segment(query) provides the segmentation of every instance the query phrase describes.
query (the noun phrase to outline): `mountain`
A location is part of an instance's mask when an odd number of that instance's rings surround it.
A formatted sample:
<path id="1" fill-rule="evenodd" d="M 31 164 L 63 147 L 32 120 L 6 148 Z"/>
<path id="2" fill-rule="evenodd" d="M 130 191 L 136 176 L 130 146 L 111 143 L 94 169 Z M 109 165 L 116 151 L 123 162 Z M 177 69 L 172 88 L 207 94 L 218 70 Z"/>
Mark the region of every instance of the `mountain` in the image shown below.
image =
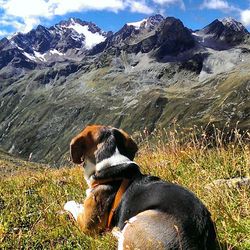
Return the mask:
<path id="1" fill-rule="evenodd" d="M 73 61 L 77 60 L 78 61 L 82 58 L 82 54 L 93 47 L 97 44 L 105 40 L 108 34 L 91 22 L 85 22 L 75 18 L 72 18 L 66 21 L 63 21 L 56 25 L 49 28 L 44 27 L 40 25 L 36 28 L 25 34 L 21 33 L 17 33 L 9 39 L 5 38 L 0 41 L 0 59 L 1 57 L 0 69 L 10 64 L 17 68 L 33 69 L 38 65 L 48 64 L 53 62 L 69 60 Z"/>
<path id="2" fill-rule="evenodd" d="M 248 31 L 240 24 L 234 20 L 224 21 L 217 20 L 199 31 L 190 31 L 180 20 L 173 17 L 162 18 L 159 14 L 136 22 L 127 23 L 118 32 L 104 32 L 94 24 L 76 19 L 69 19 L 49 28 L 39 26 L 26 34 L 16 34 L 12 37 L 1 39 L 0 47 L 0 147 L 9 152 L 34 161 L 47 162 L 58 164 L 63 163 L 66 158 L 70 139 L 87 124 L 98 123 L 120 127 L 135 135 L 146 128 L 150 132 L 160 125 L 168 129 L 177 122 L 181 127 L 204 126 L 212 122 L 222 128 L 227 121 L 232 127 L 238 122 L 239 129 L 247 129 L 250 125 L 250 41 Z"/>
<path id="3" fill-rule="evenodd" d="M 229 17 L 230 18 L 226 18 L 219 20 L 217 19 L 210 24 L 201 30 L 206 34 L 211 34 L 218 39 L 224 40 L 223 39 L 231 34 L 232 34 L 233 37 L 238 34 L 247 34 L 248 32 L 246 28 L 239 22 Z"/>
<path id="4" fill-rule="evenodd" d="M 108 50 L 108 52 L 114 54 L 118 55 L 122 51 L 129 53 L 146 53 L 154 51 L 156 57 L 163 58 L 169 55 L 176 55 L 195 46 L 195 41 L 190 31 L 185 27 L 181 21 L 172 17 L 167 17 L 165 20 L 160 14 L 138 22 L 125 24 L 122 29 L 110 36 L 103 42 L 94 47 L 90 52 L 91 56 Z"/>
<path id="5" fill-rule="evenodd" d="M 126 45 L 132 45 L 133 47 L 133 41 L 140 41 L 149 36 L 151 36 L 155 34 L 157 28 L 164 19 L 161 15 L 155 15 L 137 22 L 129 23 L 125 24 L 119 31 L 109 36 L 105 41 L 100 43 L 93 48 L 90 52 L 90 54 L 97 54 L 106 50 L 110 48 L 112 48 L 113 53 L 119 53 L 119 51 L 123 50 Z M 116 50 L 117 49 L 118 50 L 114 52 L 115 49 Z"/>
<path id="6" fill-rule="evenodd" d="M 245 27 L 239 22 L 229 17 L 230 18 L 226 18 L 219 20 L 217 19 L 202 29 L 197 32 L 196 31 L 196 35 L 200 36 L 205 44 L 205 46 L 209 46 L 209 44 L 213 44 L 219 48 L 223 48 L 228 49 L 229 47 L 237 45 L 243 42 L 248 39 L 249 39 L 249 33 Z"/>
<path id="7" fill-rule="evenodd" d="M 146 18 L 140 21 L 136 22 L 127 23 L 126 25 L 129 26 L 131 26 L 138 30 L 142 30 L 145 29 L 150 31 L 151 30 L 155 29 L 164 19 L 164 17 L 162 15 L 159 14 Z"/>

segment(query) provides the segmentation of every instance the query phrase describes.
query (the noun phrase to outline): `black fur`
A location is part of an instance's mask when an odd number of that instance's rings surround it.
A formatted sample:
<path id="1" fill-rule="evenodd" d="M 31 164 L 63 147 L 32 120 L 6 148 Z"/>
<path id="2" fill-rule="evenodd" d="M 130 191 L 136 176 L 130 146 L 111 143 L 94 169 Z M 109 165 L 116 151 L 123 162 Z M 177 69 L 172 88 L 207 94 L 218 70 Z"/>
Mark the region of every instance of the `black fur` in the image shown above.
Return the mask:
<path id="1" fill-rule="evenodd" d="M 96 173 L 94 178 L 99 179 L 122 177 L 131 179 L 130 184 L 123 196 L 119 205 L 115 212 L 112 222 L 112 227 L 118 226 L 122 230 L 127 220 L 141 212 L 151 209 L 155 209 L 163 212 L 175 218 L 180 223 L 176 225 L 182 232 L 182 242 L 186 249 L 204 250 L 207 249 L 216 249 L 216 236 L 214 226 L 209 212 L 199 199 L 190 191 L 178 185 L 168 182 L 163 181 L 157 177 L 140 174 L 139 167 L 134 164 L 123 164 L 114 167 L 105 169 Z M 169 242 L 173 242 L 177 239 L 169 239 Z"/>
<path id="2" fill-rule="evenodd" d="M 209 242 L 203 237 L 207 234 L 209 238 L 215 240 L 215 234 L 209 212 L 197 197 L 193 193 L 182 187 L 168 182 L 164 182 L 156 177 L 142 175 L 133 180 L 123 197 L 121 202 L 115 214 L 113 222 L 113 226 L 117 226 L 122 229 L 124 226 L 127 220 L 141 212 L 151 209 L 156 209 L 172 216 L 179 221 L 179 225 L 176 225 L 183 231 L 184 235 L 183 240 L 186 240 L 184 245 L 188 245 L 190 248 L 199 250 L 206 249 L 215 249 L 213 241 Z"/>
<path id="3" fill-rule="evenodd" d="M 106 179 L 112 179 L 110 178 L 116 179 L 120 178 L 125 179 L 123 178 L 130 179 L 131 179 L 137 176 L 140 176 L 141 174 L 141 173 L 137 164 L 133 163 L 129 163 L 131 164 L 123 163 L 125 164 L 118 164 L 120 165 L 106 167 L 97 172 L 93 175 L 93 179 L 97 180 Z"/>
<path id="4" fill-rule="evenodd" d="M 135 152 L 129 152 L 125 147 L 125 139 L 124 137 L 118 129 L 110 128 L 106 128 L 105 126 L 100 132 L 99 138 L 98 139 L 98 143 L 103 143 L 103 144 L 100 149 L 97 150 L 95 154 L 96 162 L 97 163 L 112 156 L 117 148 L 121 154 L 127 157 L 132 161 L 135 155 Z"/>
<path id="5" fill-rule="evenodd" d="M 99 144 L 102 143 L 103 143 L 101 147 L 95 152 L 96 163 L 101 162 L 101 161 L 110 157 L 113 155 L 116 149 L 116 140 L 113 134 L 111 129 L 107 128 L 103 128 L 100 132 L 99 140 Z"/>
<path id="6" fill-rule="evenodd" d="M 135 156 L 135 153 L 137 152 L 132 152 L 128 151 L 125 147 L 125 139 L 121 132 L 117 129 L 112 129 L 113 136 L 115 137 L 115 141 L 119 151 L 121 154 L 127 157 L 131 160 L 133 160 Z"/>

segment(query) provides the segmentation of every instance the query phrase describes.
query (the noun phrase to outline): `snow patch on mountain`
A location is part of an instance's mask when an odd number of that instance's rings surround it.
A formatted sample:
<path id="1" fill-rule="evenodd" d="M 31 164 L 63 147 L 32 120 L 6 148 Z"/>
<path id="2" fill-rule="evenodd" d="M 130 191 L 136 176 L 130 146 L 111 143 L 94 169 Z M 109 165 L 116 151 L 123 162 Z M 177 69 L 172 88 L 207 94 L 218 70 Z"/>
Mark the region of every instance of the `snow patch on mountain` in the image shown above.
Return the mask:
<path id="1" fill-rule="evenodd" d="M 106 38 L 106 37 L 96 32 L 97 33 L 92 33 L 87 25 L 83 26 L 78 23 L 72 23 L 72 24 L 68 26 L 68 28 L 73 29 L 79 34 L 83 34 L 85 37 L 85 45 L 86 49 L 90 49 L 97 44 L 103 42 Z"/>
<path id="2" fill-rule="evenodd" d="M 36 51 L 34 51 L 34 54 L 36 58 L 42 61 L 46 61 L 45 56 L 45 54 L 42 54 Z"/>
<path id="3" fill-rule="evenodd" d="M 148 19 L 143 19 L 143 20 L 136 22 L 127 23 L 128 26 L 132 26 L 136 29 L 140 29 L 140 28 L 144 22 L 145 23 L 147 20 Z"/>
<path id="4" fill-rule="evenodd" d="M 50 57 L 51 56 L 57 55 L 60 56 L 65 56 L 65 54 L 55 49 L 51 49 L 53 50 L 50 50 L 43 54 L 36 51 L 34 51 L 34 53 L 30 54 L 32 53 L 23 52 L 23 55 L 29 59 L 29 60 L 37 62 L 37 61 L 41 61 L 46 62 Z"/>
<path id="5" fill-rule="evenodd" d="M 201 30 L 202 31 L 193 32 L 192 34 L 197 42 L 203 46 L 205 47 L 212 48 L 217 49 L 215 48 L 219 49 L 220 47 L 213 37 L 213 34 L 206 34 Z"/>
<path id="6" fill-rule="evenodd" d="M 53 49 L 49 51 L 49 53 L 54 54 L 55 54 L 62 56 L 66 54 L 62 53 L 55 49 Z"/>
<path id="7" fill-rule="evenodd" d="M 228 18 L 219 19 L 219 20 L 223 25 L 232 29 L 236 31 L 244 31 L 245 29 L 245 28 L 242 24 L 231 17 L 226 17 Z"/>
<path id="8" fill-rule="evenodd" d="M 148 18 L 146 18 L 140 21 L 128 23 L 125 25 L 132 26 L 137 30 L 142 29 L 146 29 L 150 30 L 154 28 L 159 25 L 160 22 L 164 20 L 164 17 L 158 14 L 155 15 Z"/>
<path id="9" fill-rule="evenodd" d="M 23 55 L 29 59 L 29 60 L 34 61 L 36 60 L 36 58 L 28 53 L 27 52 L 23 52 Z"/>
<path id="10" fill-rule="evenodd" d="M 23 51 L 24 49 L 20 47 L 12 40 L 10 40 L 10 44 L 14 47 L 15 47 L 20 50 Z"/>

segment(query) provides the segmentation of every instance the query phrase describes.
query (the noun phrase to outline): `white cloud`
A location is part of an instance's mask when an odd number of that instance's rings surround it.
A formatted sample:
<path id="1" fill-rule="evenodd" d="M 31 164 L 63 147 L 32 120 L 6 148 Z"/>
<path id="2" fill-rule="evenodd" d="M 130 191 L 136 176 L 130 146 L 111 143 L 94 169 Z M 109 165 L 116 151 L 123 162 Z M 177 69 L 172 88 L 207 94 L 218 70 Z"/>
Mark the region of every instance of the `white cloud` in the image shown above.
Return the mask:
<path id="1" fill-rule="evenodd" d="M 3 13 L 0 17 L 0 21 L 3 25 L 11 27 L 16 31 L 23 32 L 27 32 L 33 28 L 40 23 L 42 19 L 49 19 L 56 15 L 64 15 L 68 13 L 77 12 L 81 12 L 91 10 L 107 10 L 117 12 L 126 8 L 125 0 L 107 0 L 103 1 L 95 0 L 88 1 L 90 0 L 0 0 L 0 8 Z M 137 9 L 138 13 L 140 10 L 138 7 Z"/>
<path id="2" fill-rule="evenodd" d="M 6 26 L 10 26 L 17 30 L 20 29 L 21 29 L 21 28 L 23 24 L 22 24 L 19 22 L 15 20 L 11 19 L 9 19 L 9 18 L 5 16 L 6 17 L 2 17 L 2 19 L 0 21 L 0 25 L 6 27 Z"/>
<path id="3" fill-rule="evenodd" d="M 228 1 L 222 0 L 205 0 L 201 6 L 202 9 L 208 9 L 219 10 L 226 11 L 226 12 L 230 11 L 239 10 L 234 6 L 229 4 Z"/>
<path id="4" fill-rule="evenodd" d="M 125 8 L 124 0 L 107 0 L 103 1 L 95 0 L 46 0 L 0 0 L 0 4 L 2 9 L 4 10 L 7 15 L 22 17 L 33 16 L 39 17 L 43 17 L 47 18 L 56 15 L 63 15 L 72 12 L 78 12 L 90 10 L 110 10 L 116 12 Z"/>
<path id="5" fill-rule="evenodd" d="M 166 6 L 175 4 L 179 4 L 182 9 L 185 9 L 185 5 L 183 1 L 184 0 L 153 0 L 154 3 L 158 4 L 163 6 L 164 5 Z"/>
<path id="6" fill-rule="evenodd" d="M 132 12 L 147 14 L 151 14 L 155 11 L 146 4 L 146 0 L 137 0 L 135 1 L 129 0 L 64 0 L 0 0 L 0 9 L 3 12 L 2 17 L 0 14 L 0 22 L 5 23 L 5 26 L 11 27 L 16 31 L 23 32 L 27 32 L 33 28 L 41 22 L 41 20 L 53 18 L 56 15 L 62 16 L 69 13 L 76 12 L 82 12 L 91 10 L 95 10 L 99 11 L 106 10 L 111 11 L 116 13 L 122 10 L 128 9 Z"/>
<path id="7" fill-rule="evenodd" d="M 148 6 L 145 2 L 146 1 L 127 1 L 127 5 L 128 5 L 131 11 L 132 12 L 136 12 L 146 14 L 151 14 L 155 11 L 153 9 Z"/>
<path id="8" fill-rule="evenodd" d="M 203 8 L 214 9 L 228 9 L 229 7 L 229 6 L 228 2 L 221 0 L 205 0 L 203 4 L 202 5 Z"/>
<path id="9" fill-rule="evenodd" d="M 3 1 L 1 8 L 5 10 L 5 15 L 20 17 L 26 17 L 43 16 L 47 17 L 51 14 L 48 10 L 48 2 L 46 2 L 42 0 L 21 0 L 23 1 L 17 0 L 10 0 L 8 1 Z"/>
<path id="10" fill-rule="evenodd" d="M 125 9 L 125 5 L 124 1 L 120 0 L 107 0 L 103 1 L 97 0 L 90 0 L 92 1 L 86 0 L 48 0 L 49 10 L 53 15 L 63 15 L 67 13 L 74 12 L 78 12 L 90 10 L 109 10 L 115 12 Z"/>
<path id="11" fill-rule="evenodd" d="M 35 17 L 29 17 L 24 19 L 24 24 L 21 26 L 20 26 L 22 30 L 22 32 L 24 32 L 25 33 L 30 31 L 31 29 L 39 24 L 40 24 L 40 19 Z"/>
<path id="12" fill-rule="evenodd" d="M 241 21 L 244 25 L 249 26 L 250 26 L 250 9 L 245 10 L 241 11 L 240 16 L 241 14 Z"/>

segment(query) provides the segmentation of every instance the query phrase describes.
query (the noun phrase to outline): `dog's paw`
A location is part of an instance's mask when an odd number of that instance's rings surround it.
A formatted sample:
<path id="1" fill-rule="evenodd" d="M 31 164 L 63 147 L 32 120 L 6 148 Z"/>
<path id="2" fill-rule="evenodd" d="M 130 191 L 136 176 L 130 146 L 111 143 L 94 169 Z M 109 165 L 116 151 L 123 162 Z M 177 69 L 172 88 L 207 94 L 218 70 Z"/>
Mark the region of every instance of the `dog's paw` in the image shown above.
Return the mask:
<path id="1" fill-rule="evenodd" d="M 83 212 L 84 209 L 82 204 L 77 203 L 74 201 L 68 201 L 66 204 L 65 202 L 64 209 L 65 210 L 69 212 L 73 215 L 74 219 L 77 220 L 78 215 Z"/>
<path id="2" fill-rule="evenodd" d="M 122 232 L 118 227 L 114 227 L 112 230 L 112 235 L 118 239 L 122 236 Z"/>

